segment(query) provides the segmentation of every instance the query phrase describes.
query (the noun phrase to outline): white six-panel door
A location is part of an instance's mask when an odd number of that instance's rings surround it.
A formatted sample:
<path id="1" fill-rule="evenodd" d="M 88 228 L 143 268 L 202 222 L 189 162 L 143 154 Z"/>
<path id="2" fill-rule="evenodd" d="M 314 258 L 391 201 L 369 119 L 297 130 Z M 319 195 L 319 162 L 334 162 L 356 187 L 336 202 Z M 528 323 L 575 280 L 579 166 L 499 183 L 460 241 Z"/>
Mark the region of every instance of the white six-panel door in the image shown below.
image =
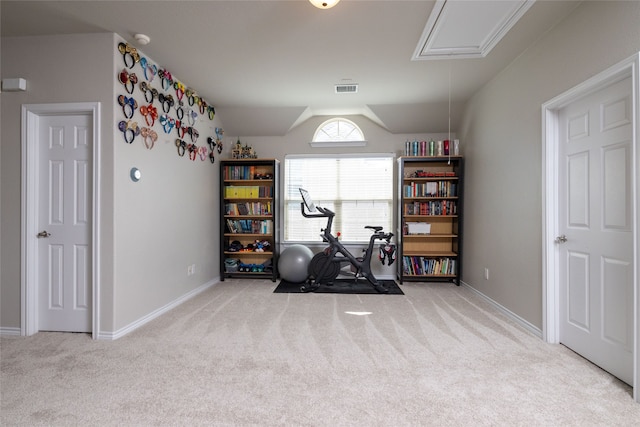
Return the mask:
<path id="1" fill-rule="evenodd" d="M 633 384 L 633 253 L 632 192 L 632 119 L 631 78 L 629 77 L 574 102 L 559 111 L 559 226 L 557 242 L 559 249 L 559 270 L 560 342 L 629 384 Z"/>
<path id="2" fill-rule="evenodd" d="M 39 180 L 38 185 L 38 217 L 39 229 L 38 237 L 39 281 L 38 286 L 39 330 L 54 331 L 91 332 L 92 322 L 91 221 L 92 217 L 91 206 L 92 172 L 91 168 L 92 132 L 91 115 L 75 115 L 41 116 L 38 153 Z"/>

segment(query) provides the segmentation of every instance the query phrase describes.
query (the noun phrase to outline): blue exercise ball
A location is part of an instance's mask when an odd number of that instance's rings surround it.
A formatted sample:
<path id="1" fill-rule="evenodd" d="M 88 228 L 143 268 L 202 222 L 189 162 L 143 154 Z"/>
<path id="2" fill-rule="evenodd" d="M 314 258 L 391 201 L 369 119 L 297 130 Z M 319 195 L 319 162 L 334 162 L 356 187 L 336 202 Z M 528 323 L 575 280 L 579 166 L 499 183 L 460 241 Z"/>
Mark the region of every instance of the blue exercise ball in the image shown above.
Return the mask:
<path id="1" fill-rule="evenodd" d="M 282 279 L 294 283 L 303 283 L 308 277 L 308 267 L 314 253 L 306 246 L 297 244 L 287 247 L 280 255 L 278 261 L 278 271 Z"/>

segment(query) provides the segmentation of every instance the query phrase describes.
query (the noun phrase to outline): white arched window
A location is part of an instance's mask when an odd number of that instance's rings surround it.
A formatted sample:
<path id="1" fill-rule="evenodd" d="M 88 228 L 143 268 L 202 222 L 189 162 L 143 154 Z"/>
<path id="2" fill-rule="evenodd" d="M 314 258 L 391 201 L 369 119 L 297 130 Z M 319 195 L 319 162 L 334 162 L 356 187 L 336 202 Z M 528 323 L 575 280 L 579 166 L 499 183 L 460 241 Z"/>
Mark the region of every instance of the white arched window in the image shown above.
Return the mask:
<path id="1" fill-rule="evenodd" d="M 310 192 L 318 206 L 328 208 L 336 213 L 333 224 L 335 232 L 340 232 L 344 243 L 367 244 L 372 231 L 363 227 L 367 225 L 381 226 L 388 231 L 392 231 L 394 214 L 393 195 L 393 153 L 366 153 L 356 149 L 336 154 L 323 153 L 305 154 L 289 154 L 285 156 L 284 169 L 285 206 L 284 213 L 284 241 L 288 243 L 300 242 L 308 245 L 316 243 L 322 244 L 318 231 L 325 226 L 326 218 L 305 218 L 300 211 L 301 197 L 298 188 L 303 188 Z M 343 147 L 362 146 L 366 144 L 363 133 L 355 123 L 343 118 L 334 118 L 324 122 L 316 130 L 311 145 L 315 147 Z"/>
<path id="2" fill-rule="evenodd" d="M 359 127 L 353 122 L 344 118 L 333 118 L 324 122 L 317 128 L 312 140 L 311 145 L 315 147 L 346 146 L 364 146 L 366 143 L 363 133 Z"/>

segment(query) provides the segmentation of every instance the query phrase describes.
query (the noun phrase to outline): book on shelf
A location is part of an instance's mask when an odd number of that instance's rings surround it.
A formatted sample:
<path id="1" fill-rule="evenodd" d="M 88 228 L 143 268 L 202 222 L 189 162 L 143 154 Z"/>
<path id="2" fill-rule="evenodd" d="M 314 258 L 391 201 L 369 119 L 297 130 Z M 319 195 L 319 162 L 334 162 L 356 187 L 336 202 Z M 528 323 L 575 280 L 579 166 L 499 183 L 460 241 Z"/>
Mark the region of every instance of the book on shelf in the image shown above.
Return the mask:
<path id="1" fill-rule="evenodd" d="M 255 175 L 255 165 L 229 165 L 224 167 L 224 180 L 250 180 L 254 179 Z"/>
<path id="2" fill-rule="evenodd" d="M 261 201 L 259 202 L 230 202 L 225 204 L 225 215 L 232 216 L 249 215 L 272 216 L 272 201 Z"/>
<path id="3" fill-rule="evenodd" d="M 448 257 L 434 258 L 415 256 L 403 256 L 403 270 L 404 274 L 417 276 L 424 275 L 436 276 L 443 275 L 455 275 L 457 271 L 457 259 Z"/>
<path id="4" fill-rule="evenodd" d="M 457 185 L 455 182 L 447 181 L 430 181 L 428 182 L 412 182 L 409 184 L 404 185 L 404 197 L 457 197 Z"/>
<path id="5" fill-rule="evenodd" d="M 234 198 L 268 198 L 273 197 L 273 186 L 242 186 L 230 185 L 224 187 L 224 197 L 229 199 Z"/>
<path id="6" fill-rule="evenodd" d="M 258 220 L 244 219 L 240 220 L 232 219 L 226 219 L 227 227 L 227 232 L 234 234 L 262 234 L 269 235 L 273 233 L 273 220 Z"/>
<path id="7" fill-rule="evenodd" d="M 438 201 L 417 201 L 405 203 L 404 208 L 404 215 L 420 215 L 425 216 L 448 215 L 457 215 L 457 205 L 455 201 L 440 200 Z"/>

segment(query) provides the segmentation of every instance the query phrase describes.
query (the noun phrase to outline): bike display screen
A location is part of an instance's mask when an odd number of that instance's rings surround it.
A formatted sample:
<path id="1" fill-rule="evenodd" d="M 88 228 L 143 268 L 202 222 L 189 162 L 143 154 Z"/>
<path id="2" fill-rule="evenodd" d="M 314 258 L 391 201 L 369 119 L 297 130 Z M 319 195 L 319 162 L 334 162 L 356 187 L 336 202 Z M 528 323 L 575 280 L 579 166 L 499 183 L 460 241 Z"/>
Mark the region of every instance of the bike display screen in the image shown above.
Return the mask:
<path id="1" fill-rule="evenodd" d="M 309 212 L 315 212 L 316 208 L 314 203 L 308 191 L 302 188 L 299 188 L 300 193 L 302 197 L 304 203 L 306 207 Z"/>

